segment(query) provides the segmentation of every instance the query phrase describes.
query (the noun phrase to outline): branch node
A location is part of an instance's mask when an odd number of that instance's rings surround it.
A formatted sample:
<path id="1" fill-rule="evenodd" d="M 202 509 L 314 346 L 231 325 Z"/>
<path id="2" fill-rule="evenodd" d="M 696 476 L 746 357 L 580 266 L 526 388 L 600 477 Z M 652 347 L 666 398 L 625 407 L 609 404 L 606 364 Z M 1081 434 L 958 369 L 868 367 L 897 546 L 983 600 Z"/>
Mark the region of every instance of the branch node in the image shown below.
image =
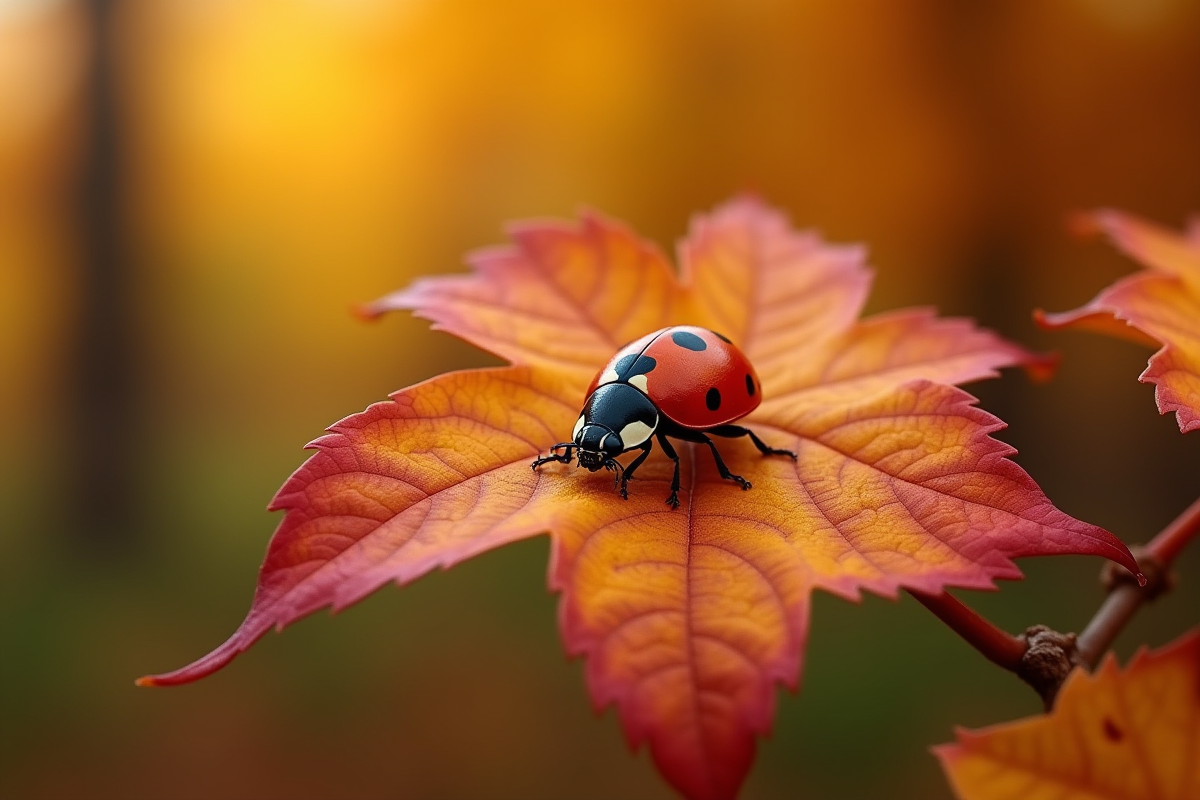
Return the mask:
<path id="1" fill-rule="evenodd" d="M 1076 646 L 1076 633 L 1062 634 L 1044 625 L 1035 625 L 1030 627 L 1019 637 L 1025 641 L 1028 647 L 1017 670 L 1017 675 L 1036 690 L 1042 698 L 1047 712 L 1051 709 L 1062 684 L 1073 669 L 1081 664 Z"/>

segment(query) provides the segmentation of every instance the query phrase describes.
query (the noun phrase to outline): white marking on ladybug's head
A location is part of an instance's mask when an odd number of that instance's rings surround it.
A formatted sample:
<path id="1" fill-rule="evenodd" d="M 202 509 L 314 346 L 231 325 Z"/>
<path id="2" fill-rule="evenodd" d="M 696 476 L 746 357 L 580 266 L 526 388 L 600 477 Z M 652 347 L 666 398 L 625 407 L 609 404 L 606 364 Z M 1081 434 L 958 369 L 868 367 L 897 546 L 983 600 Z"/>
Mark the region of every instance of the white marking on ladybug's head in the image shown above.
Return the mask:
<path id="1" fill-rule="evenodd" d="M 609 383 L 615 382 L 619 377 L 616 371 L 610 368 L 603 372 L 599 378 L 597 384 L 598 386 Z"/>
<path id="2" fill-rule="evenodd" d="M 640 445 L 650 438 L 655 429 L 641 421 L 633 421 L 625 426 L 619 433 L 620 438 L 626 449 L 631 449 Z"/>
<path id="3" fill-rule="evenodd" d="M 579 434 L 585 423 L 585 416 L 581 415 L 578 420 L 573 429 L 572 434 L 572 440 L 574 441 L 578 439 Z"/>
<path id="4" fill-rule="evenodd" d="M 644 393 L 648 394 L 647 383 L 647 376 L 644 374 L 638 374 L 628 378 L 627 382 L 631 385 L 639 389 Z"/>

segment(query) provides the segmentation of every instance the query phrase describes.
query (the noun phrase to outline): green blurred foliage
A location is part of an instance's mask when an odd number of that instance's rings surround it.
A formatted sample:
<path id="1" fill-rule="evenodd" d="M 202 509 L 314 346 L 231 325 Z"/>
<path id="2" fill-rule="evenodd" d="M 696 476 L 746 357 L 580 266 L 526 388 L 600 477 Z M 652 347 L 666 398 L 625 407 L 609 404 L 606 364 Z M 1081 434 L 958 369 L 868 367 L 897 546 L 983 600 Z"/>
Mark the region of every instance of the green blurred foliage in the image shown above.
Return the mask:
<path id="1" fill-rule="evenodd" d="M 1148 353 L 1124 342 L 1032 330 L 1030 308 L 1070 309 L 1134 266 L 1106 246 L 1069 240 L 1061 225 L 1066 212 L 1105 203 L 1176 225 L 1200 206 L 1200 6 L 1185 0 L 1024 2 L 516 2 L 391 0 L 128 1 L 118 4 L 125 209 L 136 326 L 131 530 L 134 546 L 107 555 L 79 545 L 89 531 L 66 512 L 72 437 L 62 421 L 74 403 L 70 357 L 82 303 L 73 195 L 82 145 L 87 16 L 70 0 L 0 2 L 0 411 L 8 424 L 0 496 L 0 796 L 27 798 L 650 798 L 670 796 L 645 756 L 629 757 L 611 712 L 595 719 L 578 664 L 563 659 L 545 579 L 546 540 L 525 542 L 265 640 L 223 673 L 183 690 L 134 690 L 132 678 L 190 661 L 231 632 L 245 610 L 273 519 L 261 509 L 324 426 L 403 386 L 445 370 L 493 362 L 412 318 L 362 325 L 347 310 L 425 273 L 458 270 L 463 251 L 498 241 L 503 220 L 572 213 L 585 203 L 621 217 L 670 250 L 691 215 L 742 189 L 754 190 L 836 241 L 868 241 L 879 275 L 870 310 L 929 303 L 1066 357 L 1055 383 L 1033 387 L 1017 374 L 971 388 L 1006 422 L 1022 463 L 1062 508 L 1135 542 L 1149 539 L 1200 490 L 1197 444 L 1154 413 L 1151 389 L 1134 381 Z M 950 739 L 953 724 L 978 726 L 1036 712 L 1035 695 L 982 659 L 909 599 L 852 604 L 818 595 L 800 695 L 781 694 L 775 735 L 763 743 L 745 798 L 948 797 L 928 745 Z M 1099 603 L 1095 561 L 1066 558 L 1023 564 L 1028 580 L 966 599 L 1003 627 L 1081 628 Z M 1194 547 L 1179 565 L 1180 589 L 1143 612 L 1119 641 L 1119 653 L 1166 641 L 1198 619 L 1200 558 Z"/>

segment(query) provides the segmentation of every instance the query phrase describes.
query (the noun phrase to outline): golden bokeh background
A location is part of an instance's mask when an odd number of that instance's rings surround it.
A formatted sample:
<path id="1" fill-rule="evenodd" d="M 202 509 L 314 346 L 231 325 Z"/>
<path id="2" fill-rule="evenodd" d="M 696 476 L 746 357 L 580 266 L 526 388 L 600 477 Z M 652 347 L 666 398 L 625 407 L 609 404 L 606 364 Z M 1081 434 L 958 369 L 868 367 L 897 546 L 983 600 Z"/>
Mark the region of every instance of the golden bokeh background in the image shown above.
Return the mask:
<path id="1" fill-rule="evenodd" d="M 375 597 L 332 620 L 320 615 L 262 643 L 220 675 L 183 690 L 134 690 L 133 677 L 178 666 L 216 644 L 241 620 L 273 520 L 261 509 L 323 427 L 396 389 L 445 370 L 492 363 L 488 357 L 400 315 L 367 326 L 348 311 L 423 274 L 459 270 L 464 251 L 499 241 L 504 221 L 599 207 L 671 250 L 692 215 L 740 191 L 753 190 L 834 241 L 867 241 L 879 274 L 869 310 L 931 304 L 1066 358 L 1055 382 L 1035 387 L 1016 374 L 971 389 L 1012 426 L 1002 435 L 1058 505 L 1133 542 L 1147 540 L 1200 491 L 1200 438 L 1183 437 L 1135 379 L 1149 353 L 1131 344 L 1034 330 L 1031 308 L 1070 309 L 1134 266 L 1105 245 L 1070 239 L 1062 222 L 1075 209 L 1114 205 L 1176 227 L 1200 207 L 1200 4 L 1186 0 L 1062 0 L 1055 2 L 736 0 L 565 2 L 517 0 L 0 0 L 0 406 L 7 433 L 0 492 L 0 796 L 19 798 L 669 798 L 645 755 L 628 756 L 612 714 L 592 715 L 578 663 L 564 664 L 545 582 L 546 541 L 530 541 Z M 953 724 L 980 726 L 1037 711 L 1034 695 L 984 661 L 909 599 L 851 604 L 818 596 L 802 693 L 781 696 L 779 718 L 743 793 L 746 798 L 949 797 L 928 745 L 950 739 Z M 1078 630 L 1098 603 L 1094 560 L 1065 558 L 1024 564 L 1030 579 L 968 600 L 1011 631 L 1038 622 Z M 1145 640 L 1158 645 L 1198 620 L 1200 571 L 1195 547 L 1180 565 L 1181 589 L 1143 613 L 1118 644 L 1123 655 Z M 95 397 L 85 376 L 97 337 L 115 348 L 122 371 Z M 118 271 L 98 278 L 88 225 L 102 220 L 120 240 Z M 115 147 L 97 146 L 97 107 L 115 114 Z M 100 157 L 116 196 L 82 192 Z M 96 90 L 95 55 L 109 57 L 111 102 Z M 120 324 L 95 325 L 100 285 Z M 110 463 L 81 445 L 99 426 Z"/>

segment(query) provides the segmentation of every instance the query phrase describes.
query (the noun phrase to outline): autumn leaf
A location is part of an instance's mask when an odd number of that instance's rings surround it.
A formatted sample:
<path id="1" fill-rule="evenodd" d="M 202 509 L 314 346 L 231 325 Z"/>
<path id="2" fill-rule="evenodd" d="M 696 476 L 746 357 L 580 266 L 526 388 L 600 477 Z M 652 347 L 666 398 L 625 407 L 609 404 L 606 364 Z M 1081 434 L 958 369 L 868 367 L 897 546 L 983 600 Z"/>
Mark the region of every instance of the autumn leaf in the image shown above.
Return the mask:
<path id="1" fill-rule="evenodd" d="M 1080 800 L 1191 800 L 1200 796 L 1200 631 L 1194 631 L 1154 653 L 1141 650 L 1123 672 L 1110 653 L 1094 676 L 1080 669 L 1068 676 L 1052 713 L 978 731 L 957 730 L 957 743 L 934 748 L 960 800 L 1037 800 L 1068 797 Z"/>
<path id="2" fill-rule="evenodd" d="M 899 589 L 990 588 L 996 578 L 1019 578 L 1013 558 L 1058 553 L 1095 553 L 1137 570 L 1129 551 L 1111 534 L 1061 513 L 1011 459 L 1012 449 L 989 436 L 1004 426 L 951 384 L 990 376 L 1002 365 L 1044 369 L 1044 361 L 963 320 L 940 320 L 927 310 L 895 312 L 857 322 L 871 280 L 861 247 L 831 247 L 812 234 L 793 231 L 782 215 L 744 197 L 698 219 L 681 247 L 678 275 L 661 253 L 616 222 L 588 213 L 577 224 L 531 223 L 512 228 L 512 244 L 474 254 L 468 275 L 430 278 L 370 305 L 368 314 L 411 308 L 440 328 L 513 362 L 511 367 L 442 375 L 338 423 L 312 445 L 317 451 L 283 486 L 271 507 L 287 512 L 269 547 L 249 617 L 226 643 L 182 670 L 141 679 L 144 685 L 183 684 L 218 670 L 267 632 L 322 607 L 343 608 L 387 582 L 401 583 L 507 542 L 548 531 L 552 537 L 551 586 L 562 594 L 560 620 L 567 651 L 587 657 L 587 685 L 598 710 L 614 703 L 631 745 L 647 744 L 664 777 L 691 799 L 734 797 L 773 718 L 776 683 L 797 687 L 813 589 L 854 599 L 863 590 L 893 597 Z M 748 492 L 721 479 L 707 450 L 680 443 L 683 470 L 679 510 L 666 505 L 672 464 L 658 452 L 639 470 L 625 502 L 609 476 L 555 463 L 531 471 L 533 457 L 569 437 L 591 377 L 624 343 L 664 326 L 686 323 L 710 326 L 738 343 L 758 369 L 765 401 L 746 421 L 773 446 L 795 450 L 799 459 L 764 458 L 745 440 L 727 441 L 721 449 L 731 469 L 754 483 Z"/>
<path id="3" fill-rule="evenodd" d="M 1159 348 L 1138 380 L 1155 384 L 1156 402 L 1161 415 L 1174 411 L 1182 433 L 1200 429 L 1200 220 L 1194 221 L 1189 232 L 1182 236 L 1132 216 L 1108 210 L 1081 217 L 1078 221 L 1083 232 L 1104 232 L 1120 250 L 1147 268 L 1121 280 L 1100 292 L 1090 303 L 1073 311 L 1056 314 L 1034 313 L 1040 325 L 1049 329 L 1070 327 L 1104 333 Z"/>

